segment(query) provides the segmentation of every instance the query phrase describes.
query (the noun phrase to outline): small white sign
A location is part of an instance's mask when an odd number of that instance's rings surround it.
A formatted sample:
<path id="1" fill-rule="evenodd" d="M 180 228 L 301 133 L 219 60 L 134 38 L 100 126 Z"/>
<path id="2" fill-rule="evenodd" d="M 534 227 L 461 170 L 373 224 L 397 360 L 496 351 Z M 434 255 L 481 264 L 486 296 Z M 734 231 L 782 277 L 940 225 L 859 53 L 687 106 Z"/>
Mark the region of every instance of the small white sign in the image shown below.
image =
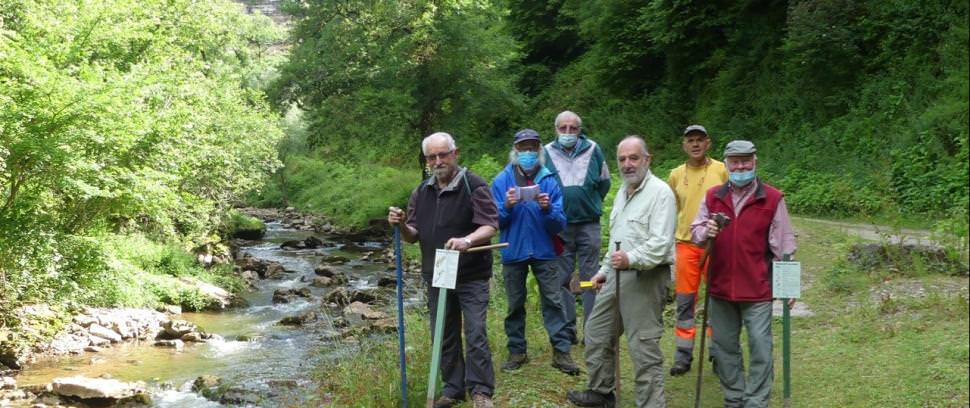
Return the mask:
<path id="1" fill-rule="evenodd" d="M 775 261 L 773 264 L 773 298 L 800 298 L 800 283 L 801 267 L 800 262 Z"/>
<path id="2" fill-rule="evenodd" d="M 432 286 L 440 288 L 454 289 L 456 284 L 457 278 L 458 264 L 460 252 L 454 250 L 436 249 L 435 260 L 433 273 Z"/>

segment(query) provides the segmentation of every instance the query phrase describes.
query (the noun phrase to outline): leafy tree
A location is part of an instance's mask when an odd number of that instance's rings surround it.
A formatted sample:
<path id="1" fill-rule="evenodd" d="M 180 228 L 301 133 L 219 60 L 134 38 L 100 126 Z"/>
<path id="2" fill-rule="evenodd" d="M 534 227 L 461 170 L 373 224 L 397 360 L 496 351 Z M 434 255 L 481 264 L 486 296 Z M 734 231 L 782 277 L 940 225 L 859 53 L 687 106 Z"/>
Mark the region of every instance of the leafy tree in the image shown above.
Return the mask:
<path id="1" fill-rule="evenodd" d="M 374 160 L 400 165 L 420 156 L 417 146 L 421 138 L 435 131 L 447 131 L 453 134 L 465 150 L 489 149 L 494 139 L 507 136 L 523 105 L 523 99 L 515 90 L 509 66 L 517 55 L 510 39 L 503 34 L 500 10 L 490 1 L 355 1 L 337 2 L 319 1 L 289 2 L 286 10 L 296 18 L 292 41 L 295 45 L 289 62 L 282 70 L 274 92 L 274 99 L 280 104 L 293 103 L 306 112 L 308 127 L 308 145 L 321 157 Z"/>

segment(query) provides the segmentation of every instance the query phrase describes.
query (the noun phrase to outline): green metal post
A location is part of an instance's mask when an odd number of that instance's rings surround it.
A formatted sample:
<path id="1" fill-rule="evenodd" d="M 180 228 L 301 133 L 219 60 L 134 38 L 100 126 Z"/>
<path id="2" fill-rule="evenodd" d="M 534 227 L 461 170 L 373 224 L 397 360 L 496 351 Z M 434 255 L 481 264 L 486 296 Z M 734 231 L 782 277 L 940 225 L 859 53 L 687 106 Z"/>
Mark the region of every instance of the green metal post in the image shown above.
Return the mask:
<path id="1" fill-rule="evenodd" d="M 783 391 L 783 404 L 785 408 L 791 407 L 791 369 L 790 358 L 791 346 L 790 342 L 791 334 L 791 320 L 789 303 L 790 299 L 784 297 L 783 302 L 783 382 L 784 386 Z"/>
<path id="2" fill-rule="evenodd" d="M 443 324 L 446 306 L 446 301 L 448 289 L 444 288 L 438 288 L 438 296 L 433 343 L 432 357 L 429 372 L 428 390 L 427 399 L 427 408 L 433 408 L 438 380 L 438 370 L 440 362 L 443 332 Z"/>

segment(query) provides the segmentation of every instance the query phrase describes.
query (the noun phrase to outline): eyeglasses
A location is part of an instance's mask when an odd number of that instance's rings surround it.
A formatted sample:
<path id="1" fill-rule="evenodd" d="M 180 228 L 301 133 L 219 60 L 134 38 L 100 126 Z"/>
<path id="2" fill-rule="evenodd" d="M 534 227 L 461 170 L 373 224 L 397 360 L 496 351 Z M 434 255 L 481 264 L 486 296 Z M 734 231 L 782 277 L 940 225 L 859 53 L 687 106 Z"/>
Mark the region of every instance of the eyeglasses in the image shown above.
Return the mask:
<path id="1" fill-rule="evenodd" d="M 557 128 L 559 131 L 564 132 L 571 131 L 575 132 L 579 130 L 579 126 L 569 125 L 562 125 Z"/>
<path id="2" fill-rule="evenodd" d="M 454 153 L 454 150 L 450 150 L 445 152 L 435 154 L 425 155 L 424 158 L 425 158 L 427 162 L 430 162 L 438 160 L 442 160 L 448 157 L 453 153 Z"/>

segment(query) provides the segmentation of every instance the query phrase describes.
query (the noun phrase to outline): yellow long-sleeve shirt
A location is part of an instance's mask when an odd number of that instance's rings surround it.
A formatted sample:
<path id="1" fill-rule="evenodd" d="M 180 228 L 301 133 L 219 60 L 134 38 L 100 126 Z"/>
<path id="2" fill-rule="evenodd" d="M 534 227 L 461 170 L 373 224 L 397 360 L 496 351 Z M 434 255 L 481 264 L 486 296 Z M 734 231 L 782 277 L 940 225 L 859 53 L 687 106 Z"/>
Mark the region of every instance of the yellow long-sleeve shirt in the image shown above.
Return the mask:
<path id="1" fill-rule="evenodd" d="M 690 224 L 694 219 L 707 190 L 712 187 L 720 185 L 726 182 L 728 178 L 728 173 L 723 162 L 709 158 L 707 164 L 699 167 L 691 166 L 685 163 L 672 170 L 667 181 L 676 196 L 678 208 L 676 233 L 675 237 L 679 241 L 691 242 L 691 235 Z"/>

